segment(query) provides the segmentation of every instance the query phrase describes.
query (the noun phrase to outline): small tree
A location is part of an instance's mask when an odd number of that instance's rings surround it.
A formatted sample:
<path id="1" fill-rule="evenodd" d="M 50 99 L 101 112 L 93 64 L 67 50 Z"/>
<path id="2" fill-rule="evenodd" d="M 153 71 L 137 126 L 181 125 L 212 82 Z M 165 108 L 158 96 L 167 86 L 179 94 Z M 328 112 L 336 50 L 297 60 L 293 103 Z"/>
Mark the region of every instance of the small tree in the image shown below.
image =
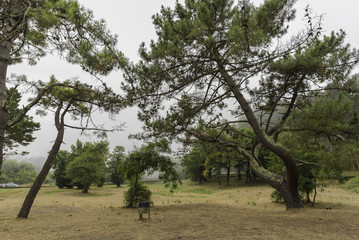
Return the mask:
<path id="1" fill-rule="evenodd" d="M 66 170 L 67 166 L 72 159 L 70 157 L 70 152 L 64 150 L 60 150 L 56 156 L 56 159 L 53 166 L 54 171 L 53 176 L 55 180 L 55 184 L 60 188 L 65 188 L 63 187 L 71 188 L 73 187 L 71 179 L 66 176 Z"/>
<path id="2" fill-rule="evenodd" d="M 124 204 L 125 203 L 127 207 L 132 207 L 137 205 L 139 200 L 143 200 L 150 201 L 150 197 L 151 195 L 148 189 L 139 182 L 140 178 L 145 172 L 149 175 L 153 174 L 156 170 L 160 172 L 159 178 L 165 182 L 167 186 L 171 184 L 173 188 L 175 188 L 179 179 L 178 175 L 175 169 L 175 163 L 171 161 L 171 157 L 164 155 L 169 153 L 170 151 L 167 140 L 154 143 L 150 143 L 130 153 L 125 162 L 120 165 L 118 170 L 120 174 L 124 175 L 125 179 L 130 180 L 130 188 L 125 194 Z"/>
<path id="3" fill-rule="evenodd" d="M 118 188 L 124 181 L 124 179 L 122 175 L 117 171 L 122 162 L 125 161 L 126 156 L 125 155 L 125 148 L 122 146 L 116 146 L 113 151 L 110 155 L 110 158 L 108 162 L 107 163 L 110 176 L 112 183 L 116 184 Z"/>
<path id="4" fill-rule="evenodd" d="M 66 173 L 66 177 L 70 179 L 74 182 L 78 183 L 84 186 L 83 189 L 83 193 L 87 193 L 92 183 L 100 184 L 102 179 L 105 177 L 106 170 L 106 166 L 105 162 L 107 158 L 108 152 L 108 142 L 101 141 L 101 142 L 94 143 L 86 142 L 83 147 L 83 152 L 77 157 L 72 160 L 67 167 Z"/>
<path id="5" fill-rule="evenodd" d="M 203 155 L 200 146 L 198 146 L 194 145 L 190 153 L 186 154 L 181 161 L 181 165 L 184 169 L 185 175 L 191 179 L 191 181 L 196 181 L 201 184 L 202 182 L 206 180 L 205 176 L 204 175 L 206 158 Z"/>

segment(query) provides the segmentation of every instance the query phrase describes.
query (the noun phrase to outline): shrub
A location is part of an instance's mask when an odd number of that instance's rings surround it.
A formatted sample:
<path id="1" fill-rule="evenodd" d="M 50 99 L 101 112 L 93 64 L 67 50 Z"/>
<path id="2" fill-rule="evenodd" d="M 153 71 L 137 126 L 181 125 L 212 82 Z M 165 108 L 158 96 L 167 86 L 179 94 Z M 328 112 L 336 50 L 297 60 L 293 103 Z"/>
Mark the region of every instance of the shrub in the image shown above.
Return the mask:
<path id="1" fill-rule="evenodd" d="M 151 201 L 151 197 L 152 193 L 151 192 L 142 182 L 138 182 L 136 183 L 133 181 L 131 181 L 129 185 L 129 189 L 124 193 L 124 202 L 127 207 L 137 207 L 139 202 L 147 201 Z"/>

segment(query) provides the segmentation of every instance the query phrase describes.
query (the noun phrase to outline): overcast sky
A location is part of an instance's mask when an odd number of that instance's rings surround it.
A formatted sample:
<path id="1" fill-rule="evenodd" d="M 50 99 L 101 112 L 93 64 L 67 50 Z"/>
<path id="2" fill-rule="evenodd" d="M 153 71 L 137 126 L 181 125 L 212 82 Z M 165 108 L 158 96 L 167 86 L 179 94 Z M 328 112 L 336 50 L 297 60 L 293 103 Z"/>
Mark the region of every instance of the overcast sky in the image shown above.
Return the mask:
<path id="1" fill-rule="evenodd" d="M 141 42 L 148 42 L 152 39 L 156 39 L 152 23 L 151 16 L 159 11 L 161 5 L 170 6 L 174 6 L 175 0 L 133 0 L 129 1 L 121 0 L 80 0 L 79 2 L 94 12 L 96 18 L 102 18 L 106 20 L 108 27 L 111 31 L 119 36 L 119 42 L 118 47 L 130 60 L 134 61 L 138 60 L 137 50 Z M 337 31 L 342 28 L 347 34 L 347 42 L 351 44 L 354 48 L 359 48 L 359 30 L 358 26 L 359 0 L 344 0 L 340 1 L 332 0 L 299 0 L 295 6 L 297 10 L 297 18 L 292 25 L 292 31 L 296 32 L 299 27 L 305 24 L 303 9 L 309 4 L 315 14 L 324 14 L 323 26 L 325 34 L 329 34 L 332 30 Z M 59 80 L 63 80 L 75 77 L 79 77 L 80 80 L 87 81 L 90 77 L 82 71 L 79 66 L 71 65 L 59 60 L 57 56 L 48 56 L 40 61 L 38 65 L 34 66 L 29 66 L 25 64 L 10 66 L 8 70 L 8 76 L 12 73 L 27 75 L 29 80 L 48 80 L 51 75 L 55 75 Z M 45 156 L 50 149 L 56 136 L 56 132 L 51 115 L 49 117 L 43 118 L 35 117 L 37 121 L 41 122 L 42 127 L 40 131 L 36 133 L 37 140 L 29 146 L 23 149 L 30 152 L 30 156 Z M 135 109 L 129 109 L 121 113 L 116 120 L 118 122 L 126 122 L 127 126 L 126 131 L 116 133 L 109 136 L 111 147 L 118 145 L 124 145 L 128 151 L 138 143 L 128 140 L 128 134 L 139 132 L 141 125 L 137 120 Z M 73 130 L 66 130 L 63 149 L 68 149 L 79 137 L 77 132 Z M 115 89 L 118 89 L 122 77 L 120 72 L 112 74 L 104 79 Z M 97 139 L 82 137 L 81 141 L 94 141 Z M 107 116 L 102 116 L 99 122 L 104 121 Z M 109 126 L 117 124 L 107 120 Z M 257 3 L 263 2 L 259 0 L 253 1 Z"/>

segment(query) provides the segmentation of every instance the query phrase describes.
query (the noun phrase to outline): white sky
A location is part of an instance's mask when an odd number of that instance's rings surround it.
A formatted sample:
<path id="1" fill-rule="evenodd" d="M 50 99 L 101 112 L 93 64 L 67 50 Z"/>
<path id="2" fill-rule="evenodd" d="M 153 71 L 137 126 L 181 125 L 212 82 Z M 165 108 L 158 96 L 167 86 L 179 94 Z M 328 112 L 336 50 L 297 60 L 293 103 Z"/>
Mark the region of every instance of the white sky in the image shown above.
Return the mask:
<path id="1" fill-rule="evenodd" d="M 138 56 L 137 51 L 140 43 L 144 41 L 148 43 L 150 39 L 156 38 L 152 23 L 151 16 L 159 11 L 161 5 L 170 6 L 174 6 L 175 0 L 100 0 L 79 0 L 85 7 L 93 10 L 96 18 L 102 18 L 106 20 L 108 27 L 111 31 L 119 36 L 119 42 L 118 47 L 131 61 L 138 61 Z M 347 34 L 347 42 L 351 44 L 354 48 L 359 48 L 359 19 L 358 14 L 359 4 L 359 0 L 344 0 L 340 1 L 332 0 L 299 0 L 295 7 L 297 10 L 297 18 L 292 25 L 294 29 L 304 26 L 305 22 L 303 19 L 305 6 L 310 5 L 315 13 L 320 14 L 325 14 L 323 23 L 324 33 L 329 34 L 332 30 L 337 31 L 342 28 Z M 27 75 L 29 80 L 48 80 L 51 75 L 55 75 L 59 80 L 63 80 L 78 76 L 81 80 L 86 81 L 90 77 L 82 71 L 80 66 L 70 65 L 54 56 L 48 56 L 40 61 L 37 66 L 29 66 L 25 64 L 10 66 L 8 70 L 8 77 L 12 73 Z M 37 139 L 29 146 L 23 149 L 30 152 L 30 156 L 46 156 L 51 147 L 56 136 L 56 132 L 51 113 L 48 117 L 43 118 L 35 117 L 36 121 L 41 121 L 42 129 L 36 135 Z M 109 136 L 111 147 L 118 145 L 122 145 L 129 151 L 136 143 L 127 139 L 128 134 L 141 131 L 141 125 L 137 118 L 135 109 L 128 109 L 123 112 L 117 117 L 117 121 L 127 123 L 127 130 L 122 132 L 118 132 Z M 68 149 L 79 137 L 77 131 L 71 130 L 66 130 L 64 142 L 62 149 Z M 112 74 L 104 79 L 113 87 L 117 89 L 122 78 L 122 73 L 118 72 Z M 81 141 L 96 141 L 96 139 L 90 139 L 82 136 Z M 106 121 L 107 115 L 104 115 L 98 122 Z M 256 4 L 262 0 L 255 0 Z M 114 125 L 117 123 L 109 123 Z"/>

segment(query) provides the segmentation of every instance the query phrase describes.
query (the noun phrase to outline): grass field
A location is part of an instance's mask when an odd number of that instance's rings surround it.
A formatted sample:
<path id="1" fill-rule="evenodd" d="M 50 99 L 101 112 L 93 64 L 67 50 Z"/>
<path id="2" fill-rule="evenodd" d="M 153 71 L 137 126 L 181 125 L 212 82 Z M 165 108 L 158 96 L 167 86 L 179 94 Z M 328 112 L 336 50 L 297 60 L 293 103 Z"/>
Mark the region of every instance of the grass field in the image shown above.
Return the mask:
<path id="1" fill-rule="evenodd" d="M 219 188 L 215 183 L 207 183 L 199 185 L 186 181 L 176 190 L 172 193 L 160 183 L 148 184 L 153 193 L 154 207 L 151 208 L 151 220 L 138 221 L 137 209 L 128 209 L 123 207 L 123 194 L 127 187 L 116 188 L 112 186 L 107 186 L 102 188 L 92 187 L 89 194 L 84 194 L 75 189 L 59 189 L 55 187 L 43 187 L 38 196 L 30 213 L 29 219 L 23 220 L 15 219 L 28 189 L 0 189 L 0 239 L 37 239 L 88 239 L 204 239 L 324 239 L 358 239 L 359 233 L 359 200 L 358 187 L 330 185 L 317 195 L 317 203 L 313 208 L 309 205 L 301 210 L 286 211 L 283 204 L 273 203 L 269 200 L 273 188 L 263 185 L 247 186 L 243 183 L 232 180 L 231 186 Z M 358 179 L 349 180 L 356 184 Z"/>

